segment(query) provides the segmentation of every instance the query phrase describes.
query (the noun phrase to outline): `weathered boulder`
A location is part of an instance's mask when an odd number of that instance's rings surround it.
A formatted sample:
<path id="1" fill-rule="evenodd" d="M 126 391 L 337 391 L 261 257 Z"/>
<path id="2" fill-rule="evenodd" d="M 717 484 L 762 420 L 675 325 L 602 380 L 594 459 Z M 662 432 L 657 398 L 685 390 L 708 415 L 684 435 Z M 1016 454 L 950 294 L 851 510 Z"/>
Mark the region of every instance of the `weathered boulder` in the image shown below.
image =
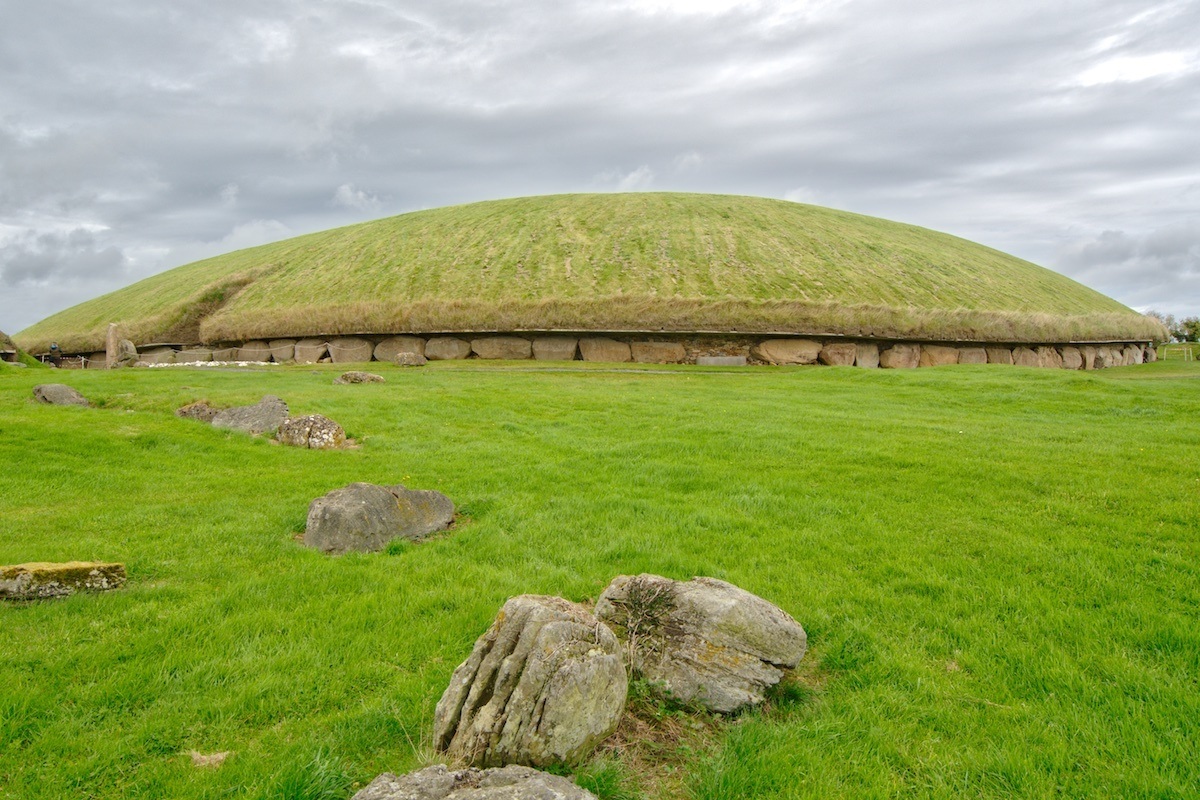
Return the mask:
<path id="1" fill-rule="evenodd" d="M 295 360 L 295 347 L 298 341 L 294 339 L 276 339 L 269 342 L 269 348 L 271 352 L 271 357 L 274 362 L 279 363 L 291 362 Z"/>
<path id="2" fill-rule="evenodd" d="M 386 773 L 382 774 L 354 795 L 350 800 L 596 800 L 595 795 L 576 785 L 569 779 L 519 765 L 481 770 L 474 768 L 452 771 L 440 763 L 402 776 Z"/>
<path id="3" fill-rule="evenodd" d="M 784 669 L 794 668 L 807 650 L 806 632 L 791 616 L 767 601 L 724 581 L 701 577 L 685 583 L 654 575 L 618 576 L 605 589 L 596 605 L 596 616 L 608 623 L 627 646 L 634 675 L 640 674 L 667 695 L 685 703 L 694 703 L 716 712 L 729 713 L 764 700 L 764 691 L 782 678 Z"/>
<path id="4" fill-rule="evenodd" d="M 818 357 L 820 363 L 831 366 L 853 366 L 857 358 L 858 346 L 850 342 L 828 342 L 822 348 Z"/>
<path id="5" fill-rule="evenodd" d="M 181 407 L 174 412 L 177 417 L 195 420 L 211 424 L 213 420 L 221 410 L 212 406 L 206 401 L 197 401 Z"/>
<path id="6" fill-rule="evenodd" d="M 107 369 L 107 352 L 98 352 L 90 355 L 87 360 L 86 367 L 88 369 Z"/>
<path id="7" fill-rule="evenodd" d="M 336 449 L 346 446 L 346 433 L 339 424 L 320 414 L 290 418 L 284 421 L 278 431 L 277 438 L 282 444 L 312 449 Z"/>
<path id="8" fill-rule="evenodd" d="M 115 367 L 126 367 L 134 365 L 138 360 L 138 353 L 136 347 L 133 342 L 127 339 L 121 339 L 117 342 Z"/>
<path id="9" fill-rule="evenodd" d="M 445 529 L 453 522 L 455 509 L 453 502 L 439 492 L 427 490 L 410 490 L 400 485 L 382 486 L 366 483 L 355 483 L 311 501 L 303 543 L 327 553 L 340 554 L 351 551 L 372 552 L 381 550 L 394 538 L 418 540 L 436 531 Z"/>
<path id="10" fill-rule="evenodd" d="M 360 371 L 349 371 L 344 373 L 334 380 L 334 385 L 345 385 L 369 383 L 384 383 L 385 379 L 381 376 L 377 374 Z"/>
<path id="11" fill-rule="evenodd" d="M 213 351 L 208 349 L 190 348 L 177 352 L 175 356 L 175 362 L 183 364 L 190 363 L 203 363 L 213 361 Z"/>
<path id="12" fill-rule="evenodd" d="M 864 368 L 878 368 L 880 365 L 880 353 L 879 346 L 874 343 L 858 343 L 856 346 L 856 358 L 855 363 L 857 367 Z"/>
<path id="13" fill-rule="evenodd" d="M 237 356 L 237 348 L 226 347 L 215 348 L 212 352 L 212 360 L 215 362 L 228 362 L 235 361 Z"/>
<path id="14" fill-rule="evenodd" d="M 293 349 L 294 360 L 298 363 L 316 363 L 328 355 L 328 347 L 324 340 L 312 338 L 305 338 L 297 341 Z"/>
<path id="15" fill-rule="evenodd" d="M 139 353 L 139 360 L 146 364 L 168 364 L 175 363 L 176 359 L 176 354 L 173 348 L 169 347 L 157 347 Z"/>
<path id="16" fill-rule="evenodd" d="M 750 352 L 752 357 L 771 364 L 786 365 L 804 365 L 816 363 L 822 348 L 820 342 L 804 339 L 773 339 L 760 342 L 752 346 Z"/>
<path id="17" fill-rule="evenodd" d="M 920 363 L 921 345 L 900 343 L 893 345 L 880 353 L 880 367 L 889 369 L 904 368 L 917 368 Z"/>
<path id="18" fill-rule="evenodd" d="M 1078 370 L 1083 369 L 1084 363 L 1082 352 L 1078 347 L 1070 346 L 1064 346 L 1061 353 L 1062 365 L 1063 369 Z"/>
<path id="19" fill-rule="evenodd" d="M 217 413 L 212 420 L 212 425 L 217 428 L 236 430 L 252 434 L 275 434 L 288 416 L 288 407 L 284 401 L 274 395 L 265 395 L 258 404 L 225 409 Z"/>
<path id="20" fill-rule="evenodd" d="M 1061 354 L 1056 347 L 1049 346 L 1039 346 L 1036 350 L 1038 361 L 1037 367 L 1059 369 L 1063 367 L 1063 359 Z"/>
<path id="21" fill-rule="evenodd" d="M 1012 349 L 1005 347 L 994 347 L 986 347 L 985 351 L 987 355 L 987 363 L 994 364 L 1012 365 L 1014 362 Z"/>
<path id="22" fill-rule="evenodd" d="M 560 336 L 536 337 L 532 343 L 533 357 L 538 360 L 565 361 L 574 360 L 578 346 L 578 340 L 572 337 Z"/>
<path id="23" fill-rule="evenodd" d="M 270 362 L 271 350 L 269 344 L 264 341 L 255 340 L 246 342 L 236 349 L 235 356 L 235 360 L 247 362 Z"/>
<path id="24" fill-rule="evenodd" d="M 974 346 L 965 346 L 958 349 L 958 364 L 988 364 L 988 359 L 987 353 L 984 347 Z"/>
<path id="25" fill-rule="evenodd" d="M 42 384 L 34 387 L 33 396 L 41 403 L 53 405 L 68 405 L 89 406 L 90 402 L 74 388 L 63 384 Z"/>
<path id="26" fill-rule="evenodd" d="M 1032 367 L 1036 367 L 1040 366 L 1040 358 L 1037 352 L 1029 347 L 1019 346 L 1012 350 L 1013 363 L 1017 366 Z"/>
<path id="27" fill-rule="evenodd" d="M 355 363 L 371 361 L 374 350 L 374 346 L 371 341 L 357 337 L 340 337 L 328 341 L 328 351 L 333 363 Z"/>
<path id="28" fill-rule="evenodd" d="M 434 713 L 434 749 L 464 763 L 482 767 L 515 764 L 539 766 L 582 761 L 617 728 L 627 695 L 628 679 L 619 643 L 613 632 L 583 607 L 558 597 L 523 595 L 508 599 L 489 630 L 478 639 L 471 654 L 456 670 Z"/>
<path id="29" fill-rule="evenodd" d="M 79 591 L 103 591 L 118 588 L 126 582 L 126 572 L 123 564 L 73 561 L 62 563 L 35 562 L 9 566 L 0 566 L 0 599 L 28 600 L 69 595 Z"/>
<path id="30" fill-rule="evenodd" d="M 422 354 L 413 352 L 400 352 L 395 356 L 394 363 L 399 366 L 406 367 L 414 367 L 425 366 L 428 362 L 427 358 Z"/>
<path id="31" fill-rule="evenodd" d="M 428 360 L 459 360 L 468 358 L 471 353 L 471 344 L 459 338 L 450 336 L 434 337 L 427 341 L 424 354 Z"/>
<path id="32" fill-rule="evenodd" d="M 1123 352 L 1123 361 L 1124 365 L 1135 365 L 1142 364 L 1144 359 L 1144 352 L 1141 346 L 1131 344 L 1124 347 Z"/>
<path id="33" fill-rule="evenodd" d="M 1085 345 L 1079 347 L 1083 361 L 1083 369 L 1088 370 L 1092 370 L 1096 368 L 1096 363 L 1097 347 Z"/>
<path id="34" fill-rule="evenodd" d="M 1158 359 L 1157 349 L 1152 345 L 1146 347 L 1144 351 L 1144 363 L 1155 363 Z"/>
<path id="35" fill-rule="evenodd" d="M 652 363 L 657 364 L 680 363 L 686 359 L 686 352 L 684 346 L 677 342 L 635 342 L 630 345 L 632 360 L 639 363 Z"/>
<path id="36" fill-rule="evenodd" d="M 579 349 L 582 360 L 593 362 L 621 363 L 630 361 L 632 357 L 629 344 L 604 337 L 584 337 L 579 340 Z"/>
<path id="37" fill-rule="evenodd" d="M 383 340 L 374 347 L 374 360 L 382 362 L 396 362 L 399 354 L 413 354 L 425 357 L 425 341 L 422 337 L 410 336 L 395 336 Z"/>
<path id="38" fill-rule="evenodd" d="M 930 345 L 922 345 L 919 363 L 919 367 L 932 367 L 958 364 L 959 355 L 958 349 L 952 346 Z"/>
<path id="39" fill-rule="evenodd" d="M 531 342 L 527 339 L 515 336 L 493 336 L 474 339 L 471 343 L 472 350 L 480 359 L 522 360 L 531 358 L 532 354 Z"/>

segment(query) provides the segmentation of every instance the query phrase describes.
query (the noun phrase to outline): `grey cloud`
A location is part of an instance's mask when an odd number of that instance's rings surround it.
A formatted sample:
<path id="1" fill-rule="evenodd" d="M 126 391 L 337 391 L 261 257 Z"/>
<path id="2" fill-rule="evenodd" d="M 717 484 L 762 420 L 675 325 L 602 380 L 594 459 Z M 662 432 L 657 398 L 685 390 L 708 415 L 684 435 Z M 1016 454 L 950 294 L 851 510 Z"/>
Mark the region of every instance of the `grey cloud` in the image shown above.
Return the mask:
<path id="1" fill-rule="evenodd" d="M 112 245 L 99 246 L 93 232 L 78 228 L 63 233 L 26 234 L 0 248 L 0 282 L 8 285 L 65 282 L 81 278 L 92 279 L 109 277 L 121 274 L 127 260 L 120 249 Z"/>

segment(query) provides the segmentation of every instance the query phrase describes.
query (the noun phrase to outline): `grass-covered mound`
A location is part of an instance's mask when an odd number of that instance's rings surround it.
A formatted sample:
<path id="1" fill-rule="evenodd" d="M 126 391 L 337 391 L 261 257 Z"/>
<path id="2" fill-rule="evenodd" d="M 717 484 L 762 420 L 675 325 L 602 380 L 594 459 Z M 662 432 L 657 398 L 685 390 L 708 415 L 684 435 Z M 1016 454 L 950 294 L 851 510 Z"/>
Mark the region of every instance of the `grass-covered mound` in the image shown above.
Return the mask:
<path id="1" fill-rule="evenodd" d="M 107 323 L 118 322 L 134 341 L 235 341 L 268 337 L 369 333 L 551 330 L 600 331 L 641 330 L 823 333 L 902 338 L 1056 342 L 1099 340 L 1147 341 L 1161 335 L 1160 326 L 1113 300 L 1052 271 L 957 237 L 890 221 L 784 201 L 717 195 L 641 193 L 552 196 L 496 201 L 411 213 L 249 249 L 182 266 L 55 315 L 20 333 L 19 341 L 34 353 L 56 340 L 68 353 L 102 349 Z"/>
<path id="2" fill-rule="evenodd" d="M 1200 364 L 1177 361 L 1096 372 L 965 366 L 950 370 L 748 370 L 477 367 L 450 361 L 411 371 L 379 365 L 388 383 L 334 387 L 340 366 L 231 371 L 184 369 L 63 373 L 97 408 L 35 406 L 30 371 L 0 371 L 0 564 L 80 558 L 126 563 L 130 580 L 122 591 L 0 609 L 0 796 L 7 798 L 291 798 L 342 800 L 381 771 L 412 770 L 429 757 L 434 704 L 507 597 L 525 592 L 594 599 L 616 573 L 726 579 L 781 606 L 805 625 L 811 646 L 798 675 L 765 709 L 723 723 L 680 714 L 637 698 L 623 738 L 579 772 L 606 800 L 649 798 L 1184 798 L 1200 787 L 1200 510 L 1200 464 L 1185 455 L 1200 447 Z M 441 490 L 464 515 L 453 532 L 382 553 L 331 558 L 296 543 L 310 500 L 356 480 Z M 221 406 L 253 402 L 269 391 L 286 399 L 296 414 L 319 412 L 338 420 L 363 445 L 356 451 L 312 451 L 280 446 L 173 416 L 173 409 L 199 397 Z M 191 753 L 232 753 L 220 768 L 195 766 Z"/>

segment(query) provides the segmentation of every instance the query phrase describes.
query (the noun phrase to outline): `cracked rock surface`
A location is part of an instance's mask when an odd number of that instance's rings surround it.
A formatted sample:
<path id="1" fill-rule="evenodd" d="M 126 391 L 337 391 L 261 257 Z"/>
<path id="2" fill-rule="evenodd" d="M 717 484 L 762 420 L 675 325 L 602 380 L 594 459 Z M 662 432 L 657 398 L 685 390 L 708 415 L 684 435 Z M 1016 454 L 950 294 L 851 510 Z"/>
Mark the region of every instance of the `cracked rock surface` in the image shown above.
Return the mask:
<path id="1" fill-rule="evenodd" d="M 445 765 L 435 765 L 401 776 L 385 772 L 353 796 L 352 800 L 596 800 L 594 795 L 574 784 L 571 780 L 526 767 L 513 765 L 502 768 L 481 770 L 473 768 L 451 772 Z"/>
<path id="2" fill-rule="evenodd" d="M 393 538 L 419 540 L 434 532 L 449 527 L 454 520 L 455 506 L 449 498 L 439 492 L 428 490 L 410 490 L 401 485 L 382 486 L 366 483 L 355 483 L 311 501 L 303 543 L 333 555 L 352 551 L 371 552 L 382 550 Z"/>

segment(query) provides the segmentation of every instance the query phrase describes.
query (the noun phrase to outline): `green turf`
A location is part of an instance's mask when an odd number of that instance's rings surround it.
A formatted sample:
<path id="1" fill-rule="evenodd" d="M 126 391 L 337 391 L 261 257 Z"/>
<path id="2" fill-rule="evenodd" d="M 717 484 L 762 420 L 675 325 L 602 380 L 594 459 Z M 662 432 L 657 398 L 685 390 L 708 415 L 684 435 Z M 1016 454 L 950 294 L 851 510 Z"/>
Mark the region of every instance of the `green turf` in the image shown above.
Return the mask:
<path id="1" fill-rule="evenodd" d="M 131 580 L 120 592 L 0 608 L 0 797 L 343 798 L 379 772 L 413 769 L 427 758 L 433 707 L 451 675 L 507 597 L 527 592 L 593 599 L 615 574 L 649 571 L 680 579 L 702 574 L 729 580 L 782 606 L 806 627 L 811 642 L 802 680 L 785 690 L 770 710 L 713 726 L 710 746 L 679 749 L 651 768 L 604 758 L 583 768 L 588 783 L 610 798 L 637 796 L 631 787 L 684 787 L 692 798 L 1033 797 L 1194 797 L 1200 776 L 1200 467 L 1197 463 L 1200 367 L 1177 361 L 1091 373 L 966 366 L 925 370 L 636 368 L 539 370 L 528 365 L 439 364 L 413 371 L 382 367 L 387 384 L 335 386 L 331 367 L 225 371 L 186 369 L 73 372 L 0 369 L 0 563 L 78 559 L 125 561 Z M 449 535 L 382 554 L 327 558 L 295 543 L 311 499 L 355 480 L 443 490 L 460 505 L 464 523 Z M 363 447 L 345 452 L 300 451 L 173 417 L 172 409 L 202 397 L 216 404 L 252 403 L 265 393 L 282 395 L 296 413 L 324 413 L 341 422 Z M 99 405 L 89 409 L 36 406 L 30 389 L 52 377 L 74 385 Z M 192 767 L 189 751 L 234 753 L 219 769 Z"/>
<path id="2" fill-rule="evenodd" d="M 1115 301 L 1058 274 L 972 242 L 910 225 L 784 201 L 731 196 L 640 193 L 538 197 L 488 202 L 407 214 L 244 250 L 180 267 L 54 315 L 15 337 L 28 350 L 39 353 L 55 340 L 69 353 L 102 349 L 108 322 L 118 322 L 135 342 L 235 341 L 252 338 L 363 333 L 511 330 L 660 330 L 775 331 L 979 340 L 1061 342 L 1084 339 L 1151 340 L 1162 328 Z"/>

